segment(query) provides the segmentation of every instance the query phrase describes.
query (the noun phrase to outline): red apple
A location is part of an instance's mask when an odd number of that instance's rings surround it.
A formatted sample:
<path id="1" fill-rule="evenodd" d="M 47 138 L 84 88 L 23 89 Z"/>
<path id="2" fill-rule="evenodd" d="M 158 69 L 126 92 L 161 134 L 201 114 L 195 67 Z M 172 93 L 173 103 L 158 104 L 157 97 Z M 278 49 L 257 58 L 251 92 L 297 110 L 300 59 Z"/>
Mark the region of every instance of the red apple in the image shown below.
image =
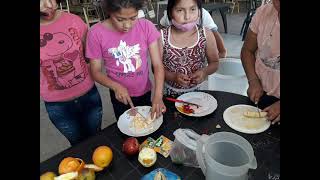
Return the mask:
<path id="1" fill-rule="evenodd" d="M 133 137 L 129 137 L 131 138 L 127 138 L 124 142 L 122 148 L 122 150 L 125 154 L 130 156 L 133 155 L 137 154 L 139 151 L 139 143 L 137 139 Z"/>

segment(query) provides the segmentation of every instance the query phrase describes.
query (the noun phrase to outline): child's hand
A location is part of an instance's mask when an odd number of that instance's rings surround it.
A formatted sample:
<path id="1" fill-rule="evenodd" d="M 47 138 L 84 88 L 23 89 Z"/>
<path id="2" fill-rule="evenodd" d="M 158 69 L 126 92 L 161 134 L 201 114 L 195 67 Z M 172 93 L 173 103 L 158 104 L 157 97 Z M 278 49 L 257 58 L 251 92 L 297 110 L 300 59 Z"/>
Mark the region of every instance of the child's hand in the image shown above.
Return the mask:
<path id="1" fill-rule="evenodd" d="M 227 54 L 227 50 L 223 51 L 219 51 L 219 55 L 218 53 L 219 57 L 220 58 L 226 58 Z"/>
<path id="2" fill-rule="evenodd" d="M 152 101 L 151 117 L 153 118 L 155 114 L 157 119 L 159 117 L 163 114 L 162 113 L 166 112 L 166 107 L 163 102 L 162 99 L 162 97 L 154 97 Z"/>
<path id="3" fill-rule="evenodd" d="M 266 112 L 267 112 L 267 118 L 270 122 L 271 120 L 273 125 L 274 124 L 279 121 L 280 121 L 280 101 L 278 101 L 269 106 L 262 110 Z"/>
<path id="4" fill-rule="evenodd" d="M 204 81 L 207 75 L 204 71 L 205 70 L 201 69 L 197 71 L 191 75 L 191 80 L 192 78 L 191 83 L 194 84 L 199 84 Z"/>
<path id="5" fill-rule="evenodd" d="M 263 89 L 259 79 L 256 79 L 249 82 L 249 87 L 247 91 L 247 93 L 251 101 L 255 102 L 259 102 L 260 97 L 263 95 Z"/>
<path id="6" fill-rule="evenodd" d="M 177 83 L 184 87 L 190 86 L 189 85 L 191 81 L 191 78 L 187 75 L 185 74 L 177 73 L 176 76 L 175 80 L 176 82 Z"/>
<path id="7" fill-rule="evenodd" d="M 124 103 L 126 105 L 133 105 L 131 98 L 129 95 L 129 94 L 126 88 L 119 84 L 120 85 L 117 85 L 114 89 L 116 99 L 120 102 Z"/>

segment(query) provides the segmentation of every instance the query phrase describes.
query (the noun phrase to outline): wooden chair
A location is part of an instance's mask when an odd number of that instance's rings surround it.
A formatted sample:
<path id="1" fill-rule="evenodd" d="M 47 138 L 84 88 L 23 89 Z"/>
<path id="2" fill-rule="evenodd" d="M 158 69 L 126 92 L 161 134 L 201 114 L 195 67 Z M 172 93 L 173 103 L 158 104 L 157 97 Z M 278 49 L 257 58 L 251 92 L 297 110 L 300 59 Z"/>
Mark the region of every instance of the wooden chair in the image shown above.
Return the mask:
<path id="1" fill-rule="evenodd" d="M 235 7 L 236 7 L 239 14 L 240 10 L 240 5 L 238 0 L 225 0 L 225 3 L 230 4 L 231 14 L 233 13 Z"/>
<path id="2" fill-rule="evenodd" d="M 64 11 L 70 13 L 69 2 L 69 0 L 64 0 L 60 2 L 59 7 L 61 11 Z"/>
<path id="3" fill-rule="evenodd" d="M 91 26 L 89 25 L 102 21 L 100 20 L 101 18 L 98 11 L 97 7 L 91 6 L 84 6 L 83 9 L 85 20 L 89 28 Z"/>
<path id="4" fill-rule="evenodd" d="M 105 20 L 106 18 L 105 12 L 104 8 L 102 4 L 103 2 L 102 1 L 104 0 L 94 0 L 93 4 L 97 7 L 100 17 L 101 20 Z"/>
<path id="5" fill-rule="evenodd" d="M 99 12 L 98 8 L 93 0 L 78 0 L 78 2 L 73 1 L 72 5 L 70 7 L 70 11 L 79 15 L 82 17 L 88 26 L 89 28 L 90 26 L 90 25 L 101 21 L 102 17 Z"/>

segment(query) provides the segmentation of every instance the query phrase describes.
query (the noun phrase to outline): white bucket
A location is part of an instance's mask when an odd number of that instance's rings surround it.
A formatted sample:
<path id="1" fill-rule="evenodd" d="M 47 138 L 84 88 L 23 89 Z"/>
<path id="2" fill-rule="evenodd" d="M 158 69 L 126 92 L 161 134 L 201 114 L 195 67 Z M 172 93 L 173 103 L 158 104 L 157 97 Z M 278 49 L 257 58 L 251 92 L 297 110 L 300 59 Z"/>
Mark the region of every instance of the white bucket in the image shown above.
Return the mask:
<path id="1" fill-rule="evenodd" d="M 248 85 L 247 78 L 240 59 L 232 58 L 224 58 L 219 60 L 219 66 L 217 71 L 213 74 L 208 76 L 208 86 L 209 90 L 214 90 L 230 92 L 242 95 L 247 96 L 247 91 Z"/>

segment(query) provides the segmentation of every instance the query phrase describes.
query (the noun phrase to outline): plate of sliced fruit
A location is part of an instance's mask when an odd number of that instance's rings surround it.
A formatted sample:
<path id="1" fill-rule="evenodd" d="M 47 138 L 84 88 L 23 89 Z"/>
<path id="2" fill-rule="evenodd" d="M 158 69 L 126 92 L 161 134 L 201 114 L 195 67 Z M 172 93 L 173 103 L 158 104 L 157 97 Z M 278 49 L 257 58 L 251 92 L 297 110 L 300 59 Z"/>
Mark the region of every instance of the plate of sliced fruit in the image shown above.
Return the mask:
<path id="1" fill-rule="evenodd" d="M 154 132 L 160 127 L 163 122 L 163 116 L 158 117 L 160 118 L 154 118 L 156 117 L 151 118 L 150 115 L 151 107 L 149 106 L 136 106 L 135 108 L 140 113 L 131 113 L 131 109 L 129 109 L 122 114 L 119 118 L 118 122 L 117 123 L 119 130 L 123 133 L 129 136 L 135 137 L 139 137 L 148 135 Z"/>
<path id="2" fill-rule="evenodd" d="M 217 100 L 211 95 L 207 93 L 203 92 L 191 92 L 180 95 L 177 99 L 177 102 L 175 102 L 175 106 L 176 108 L 179 112 L 188 116 L 199 117 L 205 116 L 215 111 L 217 107 Z M 184 102 L 178 102 L 179 100 L 184 101 Z M 183 103 L 185 102 L 189 102 L 187 103 Z"/>
<path id="3" fill-rule="evenodd" d="M 223 116 L 224 120 L 228 126 L 237 131 L 244 133 L 250 134 L 254 134 L 262 132 L 266 130 L 270 127 L 270 121 L 268 121 L 266 117 L 267 113 L 262 111 L 256 107 L 248 105 L 240 104 L 239 105 L 235 105 L 228 108 L 224 111 Z"/>

